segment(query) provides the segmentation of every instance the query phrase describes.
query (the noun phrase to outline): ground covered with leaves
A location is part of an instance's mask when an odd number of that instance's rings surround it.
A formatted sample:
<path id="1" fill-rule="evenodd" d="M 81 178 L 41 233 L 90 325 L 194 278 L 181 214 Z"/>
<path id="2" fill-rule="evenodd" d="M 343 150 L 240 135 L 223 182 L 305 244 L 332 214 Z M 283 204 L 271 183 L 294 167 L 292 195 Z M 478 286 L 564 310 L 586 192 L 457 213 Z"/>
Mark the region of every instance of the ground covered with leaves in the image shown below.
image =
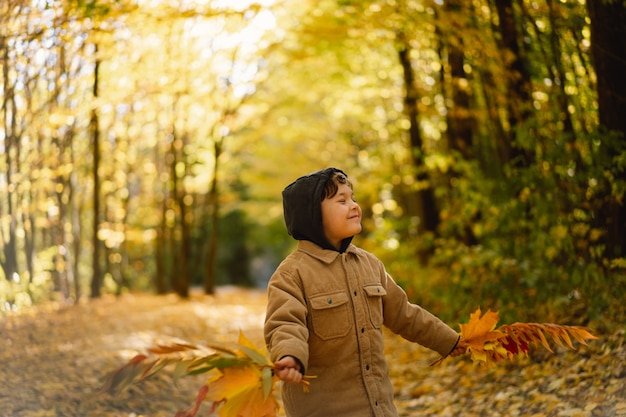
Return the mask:
<path id="1" fill-rule="evenodd" d="M 236 342 L 240 329 L 260 347 L 265 303 L 264 291 L 220 288 L 215 296 L 195 295 L 185 302 L 174 296 L 129 295 L 86 302 L 72 307 L 47 306 L 0 320 L 0 416 L 5 417 L 167 417 L 192 406 L 203 377 L 186 377 L 174 386 L 171 374 L 164 372 L 131 387 L 115 397 L 96 394 L 106 374 L 125 363 L 137 353 L 160 342 L 186 341 L 191 343 L 223 345 Z M 539 348 L 532 350 L 530 357 L 503 362 L 489 368 L 477 366 L 465 357 L 447 359 L 438 367 L 429 367 L 438 355 L 391 334 L 387 334 L 387 348 L 400 416 L 488 416 L 561 417 L 626 416 L 626 350 L 623 326 L 576 351 L 558 349 L 554 354 Z M 207 416 L 208 406 L 197 415 Z"/>

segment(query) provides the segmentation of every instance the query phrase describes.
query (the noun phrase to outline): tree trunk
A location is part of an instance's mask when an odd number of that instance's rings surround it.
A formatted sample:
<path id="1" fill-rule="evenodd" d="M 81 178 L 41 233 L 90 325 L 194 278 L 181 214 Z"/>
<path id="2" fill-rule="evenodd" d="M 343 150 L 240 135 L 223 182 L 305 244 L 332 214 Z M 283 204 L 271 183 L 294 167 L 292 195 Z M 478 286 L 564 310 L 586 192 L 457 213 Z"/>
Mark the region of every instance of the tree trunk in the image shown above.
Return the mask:
<path id="1" fill-rule="evenodd" d="M 470 105 L 470 84 L 464 66 L 465 61 L 463 49 L 463 38 L 457 34 L 455 39 L 449 39 L 445 47 L 447 48 L 448 63 L 450 70 L 450 92 L 444 96 L 452 98 L 452 107 L 447 114 L 447 130 L 448 142 L 451 149 L 459 152 L 465 160 L 473 159 L 473 153 L 472 135 L 474 128 L 474 119 L 471 112 Z M 467 9 L 463 9 L 463 2 L 459 0 L 453 0 L 445 3 L 447 12 L 455 14 L 463 13 Z M 446 85 L 444 81 L 444 90 Z"/>
<path id="2" fill-rule="evenodd" d="M 17 124 L 15 115 L 17 114 L 17 107 L 14 94 L 14 89 L 9 82 L 10 68 L 9 48 L 4 37 L 0 37 L 2 54 L 3 84 L 2 106 L 3 116 L 3 124 L 5 131 L 4 148 L 4 154 L 6 170 L 3 174 L 5 176 L 4 183 L 13 186 L 12 173 L 17 171 L 12 157 L 19 153 L 19 149 L 17 135 Z M 4 275 L 7 280 L 12 280 L 14 275 L 17 271 L 16 222 L 13 199 L 14 193 L 10 191 L 6 194 L 5 200 L 0 207 L 0 215 L 10 220 L 6 223 L 8 231 L 0 233 L 0 237 L 3 248 L 3 253 L 4 257 L 0 259 L 0 264 L 4 272 Z"/>
<path id="3" fill-rule="evenodd" d="M 61 173 L 60 167 L 63 163 L 64 153 L 64 148 L 61 137 L 52 136 L 52 143 L 59 158 L 54 160 L 52 170 L 54 177 L 55 190 L 53 193 L 57 212 L 49 217 L 50 225 L 49 227 L 56 253 L 54 256 L 54 265 L 53 272 L 56 286 L 60 293 L 63 302 L 69 301 L 71 291 L 70 278 L 67 271 L 71 271 L 67 262 L 65 240 L 65 230 L 67 211 L 64 197 L 67 192 L 67 186 L 65 178 Z"/>
<path id="4" fill-rule="evenodd" d="M 98 235 L 99 228 L 100 202 L 100 180 L 99 176 L 100 158 L 100 147 L 98 111 L 95 105 L 91 113 L 90 127 L 92 135 L 93 159 L 93 175 L 94 179 L 93 200 L 93 210 L 92 241 L 93 249 L 91 290 L 90 297 L 97 298 L 101 296 L 102 275 L 100 263 L 100 251 L 101 247 Z M 93 97 L 96 101 L 99 96 L 98 87 L 100 60 L 98 56 L 98 48 L 96 43 L 94 52 L 95 56 L 93 92 Z"/>
<path id="5" fill-rule="evenodd" d="M 184 187 L 183 181 L 179 181 L 177 170 L 177 166 L 182 160 L 180 153 L 183 146 L 176 130 L 176 126 L 173 126 L 172 139 L 172 143 L 170 149 L 170 158 L 171 196 L 171 206 L 176 212 L 177 222 L 179 225 L 180 234 L 173 233 L 171 240 L 172 272 L 173 288 L 180 297 L 187 298 L 189 295 L 189 289 L 190 283 L 188 269 L 188 259 L 185 258 L 185 223 L 184 225 L 185 210 L 181 188 Z"/>
<path id="6" fill-rule="evenodd" d="M 626 84 L 623 79 L 626 72 L 626 8 L 621 1 L 610 2 L 598 0 L 594 1 L 590 0 L 586 2 L 591 22 L 591 38 L 592 56 L 596 74 L 600 125 L 604 129 L 618 133 L 622 142 L 626 141 L 626 118 L 623 113 L 626 106 Z M 604 227 L 607 233 L 606 242 L 609 257 L 626 257 L 626 195 L 611 195 L 603 200 L 599 218 L 603 219 Z M 607 153 L 610 158 L 617 156 L 623 146 L 614 146 L 608 145 Z M 602 144 L 607 146 L 606 139 Z"/>
<path id="7" fill-rule="evenodd" d="M 217 255 L 219 235 L 218 231 L 219 225 L 219 188 L 218 184 L 219 160 L 222 148 L 221 143 L 222 139 L 216 138 L 214 144 L 214 155 L 215 160 L 212 180 L 208 198 L 211 228 L 207 256 L 207 267 L 204 285 L 204 290 L 206 294 L 213 294 L 215 291 L 215 279 Z"/>
<path id="8" fill-rule="evenodd" d="M 397 33 L 398 49 L 398 55 L 400 63 L 403 69 L 405 88 L 404 104 L 406 115 L 409 120 L 409 136 L 411 152 L 413 163 L 417 171 L 416 177 L 417 181 L 420 185 L 420 189 L 416 193 L 416 213 L 420 223 L 419 232 L 435 232 L 439 223 L 439 214 L 433 188 L 430 177 L 425 168 L 424 161 L 424 148 L 419 126 L 417 101 L 417 93 L 414 86 L 414 78 L 412 64 L 410 60 L 410 46 L 403 33 Z M 426 262 L 427 254 L 423 253 L 420 256 L 423 262 Z"/>
<path id="9" fill-rule="evenodd" d="M 506 150 L 506 158 L 517 166 L 529 166 L 534 159 L 532 151 L 523 149 L 517 142 L 516 129 L 528 119 L 531 107 L 530 94 L 531 77 L 519 41 L 519 36 L 513 12 L 513 0 L 495 0 L 499 23 L 499 29 L 503 51 L 510 54 L 512 58 L 502 58 L 505 63 L 508 76 L 508 85 L 509 97 L 507 101 L 509 130 L 508 139 L 503 145 Z"/>
<path id="10" fill-rule="evenodd" d="M 167 225 L 166 222 L 166 214 L 167 210 L 166 205 L 166 198 L 164 197 L 161 203 L 161 219 L 160 224 L 156 227 L 155 250 L 156 259 L 155 284 L 157 294 L 165 294 L 168 290 L 166 282 L 166 264 L 165 260 L 166 252 L 166 244 L 165 233 Z"/>
<path id="11" fill-rule="evenodd" d="M 73 271 L 75 296 L 77 301 L 82 297 L 82 289 L 79 277 L 79 263 L 82 251 L 82 241 L 81 232 L 82 228 L 80 212 L 81 213 L 82 196 L 80 200 L 79 199 L 78 194 L 74 193 L 78 179 L 77 173 L 73 170 L 70 176 L 70 197 L 72 214 L 71 215 L 72 226 L 71 228 L 73 236 L 72 243 L 73 258 L 71 267 Z M 74 167 L 76 163 L 76 160 L 74 150 L 74 146 L 72 143 L 71 156 L 71 162 Z M 72 129 L 72 135 L 74 134 Z"/>
<path id="12" fill-rule="evenodd" d="M 556 99 L 558 103 L 558 108 L 560 117 L 563 124 L 563 132 L 568 139 L 573 145 L 576 141 L 576 134 L 570 112 L 568 109 L 569 105 L 567 94 L 565 90 L 566 84 L 566 72 L 561 58 L 562 54 L 559 38 L 559 28 L 557 10 L 559 6 L 554 4 L 553 0 L 547 0 L 549 10 L 550 24 L 550 47 L 552 54 L 552 62 L 548 65 L 553 75 L 553 83 L 559 90 Z M 580 159 L 577 152 L 577 164 L 580 164 Z"/>
<path id="13" fill-rule="evenodd" d="M 443 95 L 446 101 L 450 98 L 452 103 L 448 110 L 446 117 L 447 128 L 446 133 L 448 147 L 457 154 L 460 159 L 467 161 L 475 160 L 475 148 L 473 136 L 475 128 L 475 118 L 473 114 L 471 94 L 471 82 L 465 68 L 464 40 L 455 27 L 454 32 L 450 32 L 440 35 L 442 45 L 440 53 L 440 60 L 445 63 L 446 57 L 449 69 L 449 77 L 446 73 L 446 67 L 442 65 L 441 75 Z M 454 19 L 474 13 L 470 5 L 460 0 L 450 0 L 445 3 L 446 13 L 453 15 Z M 459 231 L 458 238 L 468 245 L 474 245 L 479 242 L 468 224 L 463 230 Z M 453 166 L 444 174 L 446 187 L 450 188 L 452 178 L 463 175 Z"/>
<path id="14" fill-rule="evenodd" d="M 179 161 L 183 166 L 182 180 L 180 183 L 179 191 L 175 201 L 179 208 L 180 218 L 181 239 L 179 251 L 180 281 L 180 290 L 179 295 L 185 298 L 189 297 L 189 292 L 191 283 L 190 272 L 191 245 L 190 240 L 190 230 L 189 217 L 187 214 L 187 206 L 185 202 L 186 193 L 184 179 L 186 175 L 187 163 L 185 156 L 186 136 L 183 132 L 182 136 L 179 140 L 181 144 L 179 149 L 180 155 Z"/>
<path id="15" fill-rule="evenodd" d="M 167 218 L 167 195 L 169 187 L 167 182 L 163 183 L 159 183 L 162 189 L 156 193 L 155 205 L 160 206 L 160 222 L 155 226 L 156 234 L 154 243 L 155 257 L 155 272 L 154 283 L 157 294 L 164 294 L 169 290 L 166 278 L 166 263 L 167 245 L 166 240 Z M 158 172 L 161 172 L 167 165 L 168 152 L 163 152 L 163 149 L 157 144 L 154 149 L 155 150 L 154 161 L 162 161 L 162 165 L 158 163 Z M 162 159 L 163 154 L 167 155 Z"/>

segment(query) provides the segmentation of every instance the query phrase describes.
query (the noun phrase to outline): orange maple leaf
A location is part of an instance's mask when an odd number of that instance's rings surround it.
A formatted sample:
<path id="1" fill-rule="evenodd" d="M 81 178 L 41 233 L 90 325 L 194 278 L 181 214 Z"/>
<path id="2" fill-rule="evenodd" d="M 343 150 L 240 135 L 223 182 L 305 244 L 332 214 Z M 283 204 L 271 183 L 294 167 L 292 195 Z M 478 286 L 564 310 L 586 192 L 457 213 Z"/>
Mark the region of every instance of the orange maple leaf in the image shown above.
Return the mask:
<path id="1" fill-rule="evenodd" d="M 505 336 L 502 332 L 495 330 L 495 328 L 499 319 L 499 313 L 488 310 L 481 318 L 481 310 L 479 307 L 475 312 L 470 315 L 470 321 L 466 324 L 460 324 L 462 342 L 470 347 L 475 346 L 481 346 L 486 342 L 499 340 Z"/>
<path id="2" fill-rule="evenodd" d="M 499 319 L 499 313 L 488 310 L 481 318 L 481 310 L 479 307 L 475 312 L 470 315 L 469 323 L 460 325 L 461 328 L 459 346 L 465 348 L 465 351 L 470 353 L 473 361 L 477 361 L 488 362 L 489 359 L 496 359 L 507 354 L 500 341 L 508 336 L 504 333 L 495 329 L 497 323 Z"/>

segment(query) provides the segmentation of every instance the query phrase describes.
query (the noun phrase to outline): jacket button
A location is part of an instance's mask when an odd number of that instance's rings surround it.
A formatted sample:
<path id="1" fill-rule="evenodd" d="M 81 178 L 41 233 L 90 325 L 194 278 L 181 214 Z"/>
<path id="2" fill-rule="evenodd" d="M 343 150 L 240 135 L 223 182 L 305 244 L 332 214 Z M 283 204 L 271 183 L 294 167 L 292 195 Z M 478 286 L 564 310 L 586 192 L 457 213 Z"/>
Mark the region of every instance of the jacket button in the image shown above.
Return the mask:
<path id="1" fill-rule="evenodd" d="M 367 370 L 365 371 L 369 371 L 370 367 L 369 365 L 366 365 L 365 369 Z"/>
<path id="2" fill-rule="evenodd" d="M 361 333 L 364 333 L 365 329 L 363 328 L 361 328 Z"/>
<path id="3" fill-rule="evenodd" d="M 332 299 L 330 298 L 328 298 L 327 301 L 328 304 L 332 304 Z"/>

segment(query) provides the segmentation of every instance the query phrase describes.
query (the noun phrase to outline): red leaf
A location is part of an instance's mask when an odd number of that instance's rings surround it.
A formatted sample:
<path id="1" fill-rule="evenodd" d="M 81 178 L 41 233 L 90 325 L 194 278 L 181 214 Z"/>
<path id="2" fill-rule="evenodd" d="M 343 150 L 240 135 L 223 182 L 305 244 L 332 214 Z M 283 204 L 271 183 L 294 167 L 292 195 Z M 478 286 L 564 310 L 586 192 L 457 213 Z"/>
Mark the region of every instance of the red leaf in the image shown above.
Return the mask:
<path id="1" fill-rule="evenodd" d="M 167 354 L 171 353 L 182 352 L 192 350 L 198 350 L 198 347 L 190 344 L 182 343 L 174 343 L 170 345 L 164 345 L 160 344 L 155 347 L 148 348 L 147 351 L 153 354 Z"/>
<path id="2" fill-rule="evenodd" d="M 519 353 L 518 344 L 513 341 L 510 337 L 508 337 L 502 342 L 502 346 L 509 352 L 514 355 L 518 354 Z"/>
<path id="3" fill-rule="evenodd" d="M 143 354 L 139 354 L 134 357 L 126 364 L 120 368 L 108 374 L 103 385 L 98 392 L 107 392 L 110 394 L 114 395 L 121 391 L 124 388 L 132 383 L 136 378 L 149 370 L 155 362 L 146 363 L 145 360 L 149 358 Z"/>
<path id="4" fill-rule="evenodd" d="M 193 408 L 190 410 L 181 411 L 176 413 L 175 417 L 195 417 L 198 411 L 201 404 L 205 399 L 209 389 L 208 385 L 203 385 L 200 389 L 196 398 L 196 400 Z"/>

